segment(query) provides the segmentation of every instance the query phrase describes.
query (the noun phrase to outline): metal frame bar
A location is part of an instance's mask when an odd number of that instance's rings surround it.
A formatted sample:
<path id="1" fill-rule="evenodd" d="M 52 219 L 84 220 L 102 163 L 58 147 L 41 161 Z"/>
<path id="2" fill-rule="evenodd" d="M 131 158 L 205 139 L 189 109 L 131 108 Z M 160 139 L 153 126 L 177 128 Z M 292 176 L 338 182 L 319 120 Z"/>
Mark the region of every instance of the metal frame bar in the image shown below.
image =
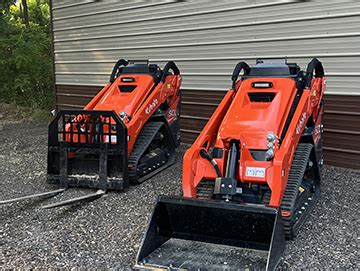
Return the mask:
<path id="1" fill-rule="evenodd" d="M 68 149 L 66 145 L 66 143 L 61 143 L 60 146 L 60 187 L 67 189 L 68 187 L 68 182 L 67 178 L 68 174 Z"/>

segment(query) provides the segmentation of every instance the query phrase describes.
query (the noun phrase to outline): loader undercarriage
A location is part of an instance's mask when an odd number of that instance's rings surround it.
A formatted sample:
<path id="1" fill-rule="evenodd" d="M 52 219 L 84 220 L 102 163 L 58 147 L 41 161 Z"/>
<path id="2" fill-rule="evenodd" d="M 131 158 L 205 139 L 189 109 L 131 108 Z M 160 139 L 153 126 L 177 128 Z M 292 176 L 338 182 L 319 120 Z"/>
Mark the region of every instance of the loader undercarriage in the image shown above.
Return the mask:
<path id="1" fill-rule="evenodd" d="M 299 144 L 296 150 L 289 175 L 288 182 L 281 206 L 281 209 L 283 213 L 284 233 L 286 238 L 290 240 L 294 238 L 300 227 L 304 222 L 307 216 L 313 208 L 320 194 L 320 179 L 316 176 L 320 176 L 316 172 L 316 162 L 311 160 L 311 153 L 313 149 L 313 144 Z"/>
<path id="2" fill-rule="evenodd" d="M 312 159 L 311 153 L 313 149 L 312 144 L 299 144 L 295 153 L 287 185 L 281 206 L 282 214 L 282 218 L 284 225 L 284 232 L 286 239 L 291 240 L 294 238 L 300 227 L 305 222 L 306 218 L 313 208 L 320 195 L 320 179 L 319 181 L 316 165 Z M 263 203 L 268 205 L 270 198 L 270 193 L 268 192 L 264 194 Z"/>
<path id="3" fill-rule="evenodd" d="M 145 180 L 156 174 L 160 171 L 171 165 L 175 162 L 175 144 L 171 137 L 169 129 L 161 122 L 150 122 L 144 126 L 135 143 L 134 148 L 129 158 L 129 174 L 130 182 L 137 184 L 141 183 Z"/>

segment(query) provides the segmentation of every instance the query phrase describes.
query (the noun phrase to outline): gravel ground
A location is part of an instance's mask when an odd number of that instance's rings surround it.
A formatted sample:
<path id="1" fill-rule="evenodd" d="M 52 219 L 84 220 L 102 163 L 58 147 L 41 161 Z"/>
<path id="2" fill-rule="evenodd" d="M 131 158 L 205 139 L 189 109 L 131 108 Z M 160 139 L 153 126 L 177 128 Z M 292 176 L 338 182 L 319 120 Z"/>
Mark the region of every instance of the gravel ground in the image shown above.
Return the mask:
<path id="1" fill-rule="evenodd" d="M 159 194 L 180 194 L 181 174 L 181 158 L 185 147 L 181 147 L 177 154 L 179 163 L 141 185 L 131 188 L 126 192 L 111 192 L 97 200 L 87 203 L 50 210 L 39 209 L 41 205 L 89 193 L 87 189 L 71 189 L 64 194 L 52 198 L 16 203 L 0 207 L 0 268 L 70 268 L 74 267 L 91 268 L 109 268 L 120 269 L 131 268 L 134 263 L 136 254 L 156 199 Z M 286 269 L 314 268 L 319 269 L 350 268 L 359 269 L 359 233 L 358 229 L 359 211 L 358 188 L 360 177 L 360 172 L 332 167 L 325 167 L 323 178 L 321 199 L 300 232 L 296 240 L 288 242 L 285 254 L 279 268 Z M 46 152 L 47 130 L 45 125 L 26 123 L 2 124 L 0 131 L 0 200 L 49 190 L 56 188 L 46 183 Z"/>

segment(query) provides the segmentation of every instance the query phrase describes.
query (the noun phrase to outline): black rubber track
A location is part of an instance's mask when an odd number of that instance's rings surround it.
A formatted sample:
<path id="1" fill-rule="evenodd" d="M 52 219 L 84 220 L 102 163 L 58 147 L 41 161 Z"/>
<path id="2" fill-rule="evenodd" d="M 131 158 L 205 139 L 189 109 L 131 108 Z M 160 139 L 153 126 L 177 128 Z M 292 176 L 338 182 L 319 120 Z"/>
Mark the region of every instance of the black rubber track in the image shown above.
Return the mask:
<path id="1" fill-rule="evenodd" d="M 289 216 L 282 216 L 284 228 L 284 232 L 286 239 L 290 240 L 294 238 L 299 227 L 294 228 L 295 224 L 294 218 L 296 205 L 296 201 L 299 193 L 299 188 L 302 182 L 309 159 L 313 146 L 313 144 L 298 144 L 297 148 L 294 154 L 291 169 L 289 173 L 287 186 L 283 197 L 281 206 L 281 210 L 286 212 L 290 212 L 292 214 Z"/>
<path id="2" fill-rule="evenodd" d="M 196 192 L 197 198 L 204 199 L 211 199 L 213 198 L 215 182 L 213 181 L 201 181 L 197 186 L 196 188 Z"/>
<path id="3" fill-rule="evenodd" d="M 144 125 L 142 129 L 137 138 L 132 151 L 129 157 L 128 161 L 129 179 L 131 183 L 135 184 L 139 184 L 148 179 L 167 167 L 171 165 L 175 162 L 175 145 L 169 146 L 170 156 L 165 164 L 157 168 L 145 175 L 139 178 L 137 174 L 138 163 L 140 159 L 150 145 L 152 141 L 160 130 L 165 124 L 161 122 L 151 122 Z M 167 132 L 164 136 L 170 137 L 171 135 Z M 173 140 L 167 140 L 167 142 L 171 142 Z"/>

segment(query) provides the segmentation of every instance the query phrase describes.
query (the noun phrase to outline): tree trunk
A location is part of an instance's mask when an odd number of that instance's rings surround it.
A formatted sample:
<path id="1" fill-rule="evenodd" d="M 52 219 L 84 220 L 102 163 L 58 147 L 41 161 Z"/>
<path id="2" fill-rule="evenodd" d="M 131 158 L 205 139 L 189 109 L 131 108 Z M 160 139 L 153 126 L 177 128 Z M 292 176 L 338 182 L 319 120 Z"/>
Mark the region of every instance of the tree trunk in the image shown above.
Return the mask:
<path id="1" fill-rule="evenodd" d="M 29 27 L 29 21 L 28 6 L 26 0 L 23 0 L 21 1 L 22 3 L 23 19 L 24 23 L 26 26 L 27 27 Z"/>

